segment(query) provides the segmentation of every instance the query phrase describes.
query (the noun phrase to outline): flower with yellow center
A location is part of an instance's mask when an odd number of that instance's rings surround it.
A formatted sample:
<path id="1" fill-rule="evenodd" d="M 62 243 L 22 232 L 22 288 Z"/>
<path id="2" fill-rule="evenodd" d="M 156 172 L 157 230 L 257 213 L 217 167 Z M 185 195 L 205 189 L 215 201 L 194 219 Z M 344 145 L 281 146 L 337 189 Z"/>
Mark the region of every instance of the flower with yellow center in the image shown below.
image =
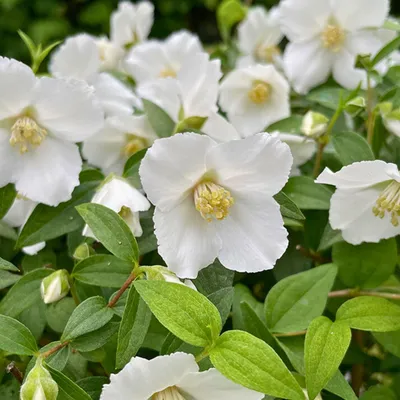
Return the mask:
<path id="1" fill-rule="evenodd" d="M 281 54 L 281 52 L 278 46 L 273 46 L 275 45 L 269 46 L 261 45 L 257 47 L 255 54 L 257 60 L 268 63 L 273 63 L 276 58 Z"/>
<path id="2" fill-rule="evenodd" d="M 364 242 L 377 242 L 381 240 L 396 236 L 400 233 L 400 174 L 397 166 L 380 160 L 357 162 L 344 167 L 338 172 L 334 173 L 326 168 L 315 182 L 335 185 L 337 189 L 331 198 L 330 215 L 330 223 L 333 229 L 338 229 L 342 231 L 343 238 L 348 242 L 355 245 Z"/>
<path id="3" fill-rule="evenodd" d="M 177 73 L 176 72 L 173 68 L 168 68 L 168 67 L 160 71 L 159 77 L 163 78 L 167 78 L 170 77 L 175 78 L 177 77 Z"/>
<path id="4" fill-rule="evenodd" d="M 19 117 L 13 125 L 11 129 L 11 133 L 10 144 L 13 146 L 18 146 L 21 154 L 27 153 L 31 146 L 39 146 L 47 135 L 47 131 L 39 126 L 35 121 L 35 120 L 30 117 L 24 116 L 26 117 Z"/>
<path id="5" fill-rule="evenodd" d="M 143 187 L 149 199 L 156 207 L 154 215 L 155 231 L 159 246 L 158 250 L 169 268 L 180 278 L 195 278 L 200 270 L 213 262 L 217 256 L 224 266 L 232 270 L 254 272 L 273 268 L 275 262 L 285 251 L 287 244 L 287 237 L 279 207 L 272 197 L 281 190 L 288 178 L 292 163 L 289 147 L 277 138 L 267 134 L 257 134 L 248 138 L 219 144 L 209 137 L 192 133 L 182 133 L 169 138 L 156 140 L 143 159 L 139 171 Z"/>
<path id="6" fill-rule="evenodd" d="M 139 357 L 133 357 L 127 365 L 119 372 L 110 376 L 110 383 L 103 386 L 100 400 L 114 400 L 118 399 L 143 400 L 248 400 L 260 400 L 264 398 L 264 394 L 245 388 L 227 379 L 219 372 L 213 368 L 203 372 L 199 372 L 199 368 L 193 355 L 179 352 L 168 355 L 159 356 L 149 360 Z"/>
<path id="7" fill-rule="evenodd" d="M 346 36 L 345 32 L 341 27 L 337 25 L 332 23 L 333 24 L 328 24 L 322 33 L 321 36 L 322 43 L 324 47 L 334 52 L 340 51 L 344 42 Z"/>
<path id="8" fill-rule="evenodd" d="M 251 101 L 256 104 L 262 104 L 268 101 L 270 97 L 271 91 L 271 87 L 268 83 L 260 81 L 255 81 L 252 86 L 252 87 L 248 92 L 248 96 Z"/>

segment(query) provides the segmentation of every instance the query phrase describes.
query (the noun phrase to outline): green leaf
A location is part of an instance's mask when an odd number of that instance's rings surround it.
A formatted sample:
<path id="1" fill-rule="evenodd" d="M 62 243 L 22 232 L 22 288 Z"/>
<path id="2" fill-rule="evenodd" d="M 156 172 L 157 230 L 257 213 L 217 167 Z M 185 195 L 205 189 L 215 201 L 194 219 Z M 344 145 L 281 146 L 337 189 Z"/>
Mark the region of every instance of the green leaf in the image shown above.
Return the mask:
<path id="1" fill-rule="evenodd" d="M 80 304 L 75 308 L 69 320 L 68 321 L 62 336 L 60 340 L 63 342 L 65 341 L 69 341 L 83 335 L 101 328 L 110 321 L 114 314 L 112 310 L 108 307 L 103 297 L 91 297 Z"/>
<path id="2" fill-rule="evenodd" d="M 281 192 L 274 196 L 274 199 L 278 202 L 280 206 L 280 210 L 283 217 L 289 218 L 297 220 L 304 220 L 305 218 L 303 214 L 297 206 L 285 193 Z"/>
<path id="3" fill-rule="evenodd" d="M 153 129 L 160 138 L 167 137 L 171 136 L 174 132 L 175 128 L 175 123 L 165 111 L 157 105 L 145 99 L 142 99 L 145 112 L 147 115 L 149 122 Z"/>
<path id="4" fill-rule="evenodd" d="M 212 345 L 218 337 L 222 327 L 220 315 L 216 307 L 205 297 L 196 291 L 184 285 L 162 281 L 137 281 L 134 284 L 139 294 L 147 304 L 152 312 L 159 321 L 163 325 L 175 335 L 184 341 L 195 346 L 204 347 Z"/>
<path id="5" fill-rule="evenodd" d="M 104 376 L 91 376 L 82 379 L 76 382 L 79 386 L 83 389 L 91 396 L 92 400 L 99 400 L 103 387 L 105 384 L 109 383 L 109 378 Z"/>
<path id="6" fill-rule="evenodd" d="M 65 297 L 59 301 L 48 305 L 45 313 L 48 326 L 54 331 L 58 333 L 62 333 L 73 311 L 76 307 L 75 301 L 70 297 Z"/>
<path id="7" fill-rule="evenodd" d="M 207 296 L 224 288 L 232 287 L 234 278 L 234 272 L 225 268 L 217 259 L 215 262 L 206 268 L 201 270 L 196 278 L 193 282 L 200 293 L 201 293 Z"/>
<path id="8" fill-rule="evenodd" d="M 375 56 L 372 60 L 372 67 L 377 65 L 380 61 L 387 57 L 393 52 L 397 50 L 400 46 L 400 36 L 397 36 L 397 37 L 385 45 Z"/>
<path id="9" fill-rule="evenodd" d="M 301 209 L 328 210 L 330 206 L 330 199 L 332 195 L 332 191 L 326 186 L 320 184 L 316 184 L 312 178 L 305 176 L 297 176 L 295 177 L 291 177 L 283 190 L 286 195 Z"/>
<path id="10" fill-rule="evenodd" d="M 328 222 L 321 237 L 320 242 L 318 247 L 318 251 L 324 251 L 328 249 L 334 245 L 335 244 L 343 241 L 343 238 L 340 230 L 336 230 L 332 229 L 332 228 L 329 222 Z"/>
<path id="11" fill-rule="evenodd" d="M 56 238 L 70 232 L 77 230 L 83 226 L 82 221 L 75 209 L 77 205 L 90 201 L 93 195 L 95 189 L 98 185 L 97 181 L 91 181 L 78 186 L 73 192 L 71 200 L 60 204 L 56 207 L 52 207 L 41 204 L 37 205 L 24 226 L 18 238 L 16 247 L 20 248 Z"/>
<path id="12" fill-rule="evenodd" d="M 360 400 L 397 400 L 398 398 L 394 392 L 389 388 L 384 386 L 378 385 L 380 386 L 374 386 L 370 388 L 365 392 L 363 394 L 360 398 Z"/>
<path id="13" fill-rule="evenodd" d="M 267 131 L 269 132 L 278 131 L 288 133 L 299 133 L 301 130 L 301 128 L 303 117 L 302 115 L 298 115 L 294 114 L 289 117 L 274 123 L 269 126 Z"/>
<path id="14" fill-rule="evenodd" d="M 25 275 L 12 287 L 0 302 L 0 313 L 14 318 L 18 316 L 26 309 L 30 307 L 37 302 L 41 301 L 40 288 L 41 280 L 55 271 L 51 269 L 38 269 Z"/>
<path id="15" fill-rule="evenodd" d="M 207 297 L 215 306 L 218 310 L 222 321 L 222 325 L 224 325 L 228 318 L 231 310 L 234 295 L 234 291 L 233 287 L 227 287 L 219 290 L 208 295 Z"/>
<path id="16" fill-rule="evenodd" d="M 15 283 L 21 278 L 21 275 L 14 274 L 8 271 L 4 271 L 0 269 L 0 290 L 8 287 L 13 285 Z"/>
<path id="17" fill-rule="evenodd" d="M 124 261 L 112 255 L 100 254 L 91 256 L 79 262 L 74 268 L 71 276 L 79 281 L 90 285 L 113 288 L 120 288 L 129 276 L 132 271 L 132 266 L 130 262 Z"/>
<path id="18" fill-rule="evenodd" d="M 340 397 L 345 400 L 357 400 L 357 397 L 348 382 L 344 377 L 340 371 L 336 371 L 335 375 L 331 379 L 325 386 L 326 390 Z"/>
<path id="19" fill-rule="evenodd" d="M 129 158 L 125 164 L 123 173 L 123 177 L 128 180 L 135 186 L 140 186 L 139 168 L 142 160 L 146 154 L 147 150 L 147 148 L 145 148 L 135 153 Z"/>
<path id="20" fill-rule="evenodd" d="M 231 28 L 236 24 L 245 18 L 247 11 L 246 7 L 242 5 L 239 0 L 225 0 L 218 6 L 217 13 L 217 20 L 221 35 L 224 41 L 228 40 L 230 33 Z"/>
<path id="21" fill-rule="evenodd" d="M 302 390 L 283 362 L 271 347 L 261 340 L 246 332 L 238 331 L 227 331 L 221 335 L 217 341 L 216 345 L 210 352 L 210 358 L 213 365 L 225 376 L 235 382 L 243 386 L 256 391 L 277 397 L 294 400 L 304 400 L 304 395 Z"/>
<path id="22" fill-rule="evenodd" d="M 129 291 L 127 302 L 124 311 L 118 334 L 118 341 L 116 357 L 116 367 L 121 368 L 128 363 L 131 358 L 136 355 L 136 354 L 142 345 L 148 330 L 151 320 L 152 315 L 150 310 L 142 298 L 141 298 L 134 285 L 132 285 Z"/>
<path id="23" fill-rule="evenodd" d="M 143 232 L 141 236 L 137 238 L 137 242 L 139 247 L 139 251 L 141 256 L 146 254 L 157 249 L 157 239 L 154 233 L 154 229 L 153 214 L 152 210 L 145 212 L 141 212 L 140 222 Z"/>
<path id="24" fill-rule="evenodd" d="M 305 343 L 305 355 L 306 385 L 310 399 L 314 399 L 336 373 L 346 353 L 351 341 L 351 329 L 344 323 L 336 322 L 334 323 L 324 316 L 321 316 L 312 321 L 308 328 Z"/>
<path id="25" fill-rule="evenodd" d="M 0 349 L 9 353 L 21 355 L 34 355 L 38 350 L 35 338 L 26 326 L 13 318 L 2 315 L 0 315 Z"/>
<path id="26" fill-rule="evenodd" d="M 16 192 L 15 188 L 13 184 L 8 184 L 0 189 L 0 220 L 5 216 L 13 204 L 16 196 Z"/>
<path id="27" fill-rule="evenodd" d="M 348 92 L 341 88 L 333 87 L 325 87 L 317 89 L 312 91 L 306 96 L 307 100 L 315 102 L 323 106 L 336 111 L 340 104 L 340 100 L 348 96 Z"/>
<path id="28" fill-rule="evenodd" d="M 99 204 L 87 203 L 77 207 L 78 212 L 89 226 L 98 240 L 113 254 L 120 259 L 134 263 L 137 263 L 139 252 L 137 244 L 134 236 L 130 229 L 121 217 L 116 213 L 110 209 Z"/>
<path id="29" fill-rule="evenodd" d="M 291 332 L 305 329 L 313 319 L 321 315 L 327 302 L 328 294 L 332 287 L 337 273 L 337 267 L 333 264 L 326 264 L 304 272 L 287 277 L 278 282 L 268 293 L 265 303 L 265 309 L 267 325 L 272 332 Z"/>
<path id="30" fill-rule="evenodd" d="M 91 397 L 81 388 L 75 383 L 69 379 L 69 378 L 59 371 L 49 366 L 47 367 L 51 374 L 53 379 L 57 383 L 59 390 L 57 400 L 91 400 Z"/>
<path id="31" fill-rule="evenodd" d="M 393 354 L 397 357 L 400 357 L 400 330 L 396 330 L 398 331 L 386 332 L 376 332 L 373 334 L 377 341 L 389 352 Z"/>
<path id="32" fill-rule="evenodd" d="M 1 258 L 0 259 L 0 270 L 16 272 L 20 272 L 20 270 L 10 262 Z"/>
<path id="33" fill-rule="evenodd" d="M 333 246 L 332 258 L 338 269 L 338 274 L 342 282 L 348 287 L 373 288 L 377 287 L 388 279 L 393 273 L 397 263 L 397 246 L 395 238 L 383 240 L 378 243 L 364 243 L 360 245 L 354 246 L 345 242 L 337 243 Z"/>
<path id="34" fill-rule="evenodd" d="M 371 148 L 368 143 L 361 135 L 354 132 L 340 132 L 332 136 L 332 143 L 339 160 L 344 166 L 351 164 L 355 162 L 364 161 L 370 161 L 375 159 L 374 155 Z"/>
<path id="35" fill-rule="evenodd" d="M 336 316 L 336 320 L 346 322 L 351 328 L 356 329 L 377 332 L 382 332 L 395 331 L 400 329 L 400 307 L 383 298 L 375 297 L 362 296 L 346 301 L 338 310 Z"/>

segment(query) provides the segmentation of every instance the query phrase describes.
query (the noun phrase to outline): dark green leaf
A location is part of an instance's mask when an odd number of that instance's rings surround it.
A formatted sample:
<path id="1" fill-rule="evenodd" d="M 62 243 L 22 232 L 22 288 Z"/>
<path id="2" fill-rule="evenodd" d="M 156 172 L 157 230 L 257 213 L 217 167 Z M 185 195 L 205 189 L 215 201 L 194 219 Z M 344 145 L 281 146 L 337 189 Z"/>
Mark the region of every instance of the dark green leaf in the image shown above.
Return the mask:
<path id="1" fill-rule="evenodd" d="M 328 249 L 334 245 L 336 243 L 342 242 L 343 240 L 342 236 L 341 231 L 337 230 L 333 230 L 329 222 L 328 222 L 325 228 L 319 243 L 318 251 L 324 251 Z"/>
<path id="2" fill-rule="evenodd" d="M 59 301 L 51 304 L 47 307 L 46 312 L 46 318 L 48 326 L 54 331 L 58 333 L 62 333 L 73 311 L 76 307 L 74 300 L 70 297 L 65 297 Z"/>
<path id="3" fill-rule="evenodd" d="M 280 206 L 280 210 L 283 217 L 290 218 L 296 220 L 304 220 L 305 218 L 303 214 L 297 206 L 285 193 L 281 192 L 274 196 L 274 199 L 278 202 Z"/>
<path id="4" fill-rule="evenodd" d="M 385 349 L 386 350 L 393 354 L 397 357 L 400 357 L 400 330 L 396 330 L 398 331 L 388 332 L 378 332 L 374 333 L 374 336 L 377 340 Z"/>
<path id="5" fill-rule="evenodd" d="M 14 201 L 17 193 L 13 184 L 8 184 L 0 189 L 0 220 L 5 216 L 13 204 Z"/>
<path id="6" fill-rule="evenodd" d="M 225 268 L 217 259 L 214 263 L 199 272 L 198 276 L 193 282 L 200 293 L 201 293 L 207 296 L 223 288 L 232 287 L 233 283 L 234 276 L 234 272 Z"/>
<path id="7" fill-rule="evenodd" d="M 0 290 L 8 287 L 11 286 L 18 281 L 21 277 L 21 275 L 14 274 L 8 271 L 5 271 L 0 269 Z"/>
<path id="8" fill-rule="evenodd" d="M 8 261 L 1 258 L 0 259 L 0 270 L 11 271 L 16 272 L 20 272 L 18 268 Z"/>
<path id="9" fill-rule="evenodd" d="M 337 154 L 338 158 L 344 166 L 351 164 L 355 162 L 364 161 L 370 161 L 375 159 L 374 155 L 367 141 L 361 135 L 354 132 L 340 132 L 332 136 L 332 143 Z"/>
<path id="10" fill-rule="evenodd" d="M 91 377 L 84 378 L 76 382 L 77 384 L 89 394 L 92 400 L 99 400 L 102 389 L 105 384 L 109 383 L 109 379 L 107 377 L 99 376 L 89 376 Z"/>
<path id="11" fill-rule="evenodd" d="M 389 55 L 400 47 L 400 36 L 397 36 L 397 37 L 385 45 L 375 56 L 372 60 L 372 66 L 376 66 L 380 61 L 389 56 Z"/>

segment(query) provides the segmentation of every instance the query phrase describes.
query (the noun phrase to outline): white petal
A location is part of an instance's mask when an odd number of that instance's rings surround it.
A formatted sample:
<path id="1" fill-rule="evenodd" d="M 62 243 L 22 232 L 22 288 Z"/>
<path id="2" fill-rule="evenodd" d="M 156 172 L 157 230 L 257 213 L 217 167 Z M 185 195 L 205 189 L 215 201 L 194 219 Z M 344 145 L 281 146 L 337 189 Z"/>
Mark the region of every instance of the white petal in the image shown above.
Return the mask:
<path id="1" fill-rule="evenodd" d="M 158 251 L 170 270 L 174 272 L 179 278 L 187 278 L 192 279 L 196 278 L 199 271 L 212 263 L 215 259 L 221 247 L 221 242 L 216 233 L 215 224 L 205 221 L 195 207 L 193 195 L 188 197 L 173 209 L 166 212 L 161 212 L 157 207 L 154 214 L 155 232 L 158 243 Z"/>
<path id="2" fill-rule="evenodd" d="M 36 83 L 36 79 L 34 74 L 28 66 L 15 60 L 2 57 L 0 57 L 0 91 L 1 95 L 0 100 L 0 120 L 17 115 L 25 108 L 30 105 L 32 95 L 32 91 Z"/>
<path id="3" fill-rule="evenodd" d="M 208 151 L 206 160 L 208 170 L 212 170 L 216 171 L 218 183 L 229 190 L 244 194 L 261 193 L 272 196 L 279 192 L 287 182 L 292 164 L 292 157 L 288 145 L 282 142 L 277 138 L 270 135 L 261 133 L 238 141 L 233 141 L 221 144 Z"/>
<path id="4" fill-rule="evenodd" d="M 45 248 L 46 244 L 45 242 L 41 242 L 30 246 L 23 247 L 22 250 L 25 254 L 32 255 L 30 256 L 35 255 L 40 251 Z"/>
<path id="5" fill-rule="evenodd" d="M 146 114 L 141 115 L 127 115 L 111 117 L 108 120 L 109 124 L 113 127 L 117 129 L 121 132 L 125 132 L 127 134 L 133 134 L 139 137 L 143 138 L 147 140 L 149 145 L 153 143 L 158 137 L 151 126 Z"/>
<path id="6" fill-rule="evenodd" d="M 217 113 L 211 113 L 207 119 L 201 130 L 206 134 L 218 142 L 227 142 L 231 140 L 237 140 L 241 138 L 241 137 L 233 125 L 228 122 L 224 117 Z"/>
<path id="7" fill-rule="evenodd" d="M 69 81 L 43 77 L 40 80 L 35 90 L 33 104 L 36 113 L 35 117 L 39 125 L 48 130 L 49 133 L 61 139 L 73 142 L 83 141 L 101 129 L 104 123 L 104 115 L 91 90 L 83 81 Z"/>
<path id="8" fill-rule="evenodd" d="M 384 118 L 383 120 L 386 128 L 391 132 L 397 136 L 400 137 L 400 121 L 396 119 L 394 119 Z"/>
<path id="9" fill-rule="evenodd" d="M 333 0 L 332 5 L 333 12 L 337 20 L 346 30 L 353 31 L 363 28 L 381 27 L 388 15 L 390 5 L 389 0 Z"/>
<path id="10" fill-rule="evenodd" d="M 348 52 L 347 49 L 343 49 L 337 56 L 333 66 L 333 77 L 339 84 L 348 89 L 355 89 L 361 82 L 363 88 L 366 88 L 366 82 L 367 76 L 365 71 L 361 69 L 355 68 L 354 64 L 355 62 L 355 56 Z"/>
<path id="11" fill-rule="evenodd" d="M 272 269 L 277 261 L 284 253 L 288 245 L 287 237 L 288 233 L 284 227 L 279 205 L 271 198 L 262 194 L 257 195 L 237 192 L 231 191 L 236 203 L 231 207 L 229 216 L 225 219 L 216 224 L 218 233 L 222 241 L 222 248 L 218 256 L 219 260 L 226 268 L 241 272 L 255 272 Z"/>
<path id="12" fill-rule="evenodd" d="M 301 94 L 307 93 L 310 89 L 323 83 L 327 80 L 330 75 L 333 61 L 331 52 L 322 48 L 319 38 L 299 43 L 289 43 L 285 50 L 283 59 L 285 72 L 292 84 L 294 89 Z"/>
<path id="13" fill-rule="evenodd" d="M 11 227 L 20 227 L 25 224 L 26 221 L 36 206 L 38 204 L 28 199 L 20 198 L 16 198 L 10 209 L 8 211 L 6 215 L 2 219 L 5 223 Z"/>
<path id="14" fill-rule="evenodd" d="M 180 67 L 186 60 L 191 58 L 197 53 L 203 52 L 203 48 L 199 39 L 196 35 L 184 30 L 172 33 L 166 40 L 165 43 L 166 52 L 170 61 L 178 66 L 177 72 L 180 68 Z"/>
<path id="15" fill-rule="evenodd" d="M 82 162 L 79 153 L 78 147 L 74 144 L 66 142 L 50 137 L 46 137 L 44 141 L 35 149 L 27 152 L 19 157 L 20 167 L 19 175 L 16 180 L 16 189 L 22 195 L 34 201 L 43 203 L 51 206 L 55 206 L 62 202 L 69 200 L 73 190 L 79 183 L 79 174 L 81 170 Z"/>
<path id="16" fill-rule="evenodd" d="M 260 400 L 264 398 L 264 394 L 248 389 L 231 381 L 226 378 L 219 372 L 216 369 L 212 368 L 204 372 L 193 373 L 187 374 L 179 385 L 179 389 L 190 395 L 197 400 Z"/>
<path id="17" fill-rule="evenodd" d="M 368 161 L 356 162 L 350 165 L 344 167 L 338 172 L 334 173 L 327 168 L 320 174 L 316 180 L 316 183 L 320 183 L 334 185 L 338 188 L 343 189 L 347 189 L 366 188 L 374 185 L 395 178 L 392 176 L 398 174 L 398 170 L 396 165 L 379 160 L 374 161 Z"/>
<path id="18" fill-rule="evenodd" d="M 193 373 L 198 371 L 198 366 L 192 354 L 176 353 L 173 354 L 164 356 L 159 356 L 150 360 L 139 357 L 133 357 L 129 363 L 117 374 L 111 374 L 110 380 L 110 384 L 104 385 L 100 400 L 147 400 L 154 394 L 172 386 L 179 384 L 183 377 L 189 373 Z"/>
<path id="19" fill-rule="evenodd" d="M 332 9 L 331 4 L 331 0 L 285 0 L 280 3 L 282 29 L 283 31 L 291 42 L 296 42 L 310 39 L 322 31 L 326 24 L 331 14 Z"/>
<path id="20" fill-rule="evenodd" d="M 152 27 L 154 19 L 154 7 L 152 3 L 148 1 L 144 1 L 137 3 L 136 10 L 136 33 L 140 41 L 145 40 L 148 36 Z"/>
<path id="21" fill-rule="evenodd" d="M 19 173 L 20 168 L 20 164 L 19 160 L 21 155 L 17 147 L 11 146 L 9 141 L 12 133 L 5 129 L 0 128 L 0 188 L 10 183 L 14 183 Z"/>
<path id="22" fill-rule="evenodd" d="M 191 133 L 173 135 L 173 137 L 156 140 L 153 145 L 147 152 L 141 163 L 139 172 L 144 190 L 151 202 L 163 211 L 167 211 L 174 207 L 186 197 L 191 189 L 206 172 L 205 157 L 208 150 L 217 144 L 212 139 L 204 135 L 200 135 Z"/>
<path id="23" fill-rule="evenodd" d="M 94 37 L 86 34 L 80 34 L 68 38 L 52 55 L 49 67 L 51 73 L 56 77 L 73 78 L 83 80 L 88 80 L 98 72 L 101 64 L 100 60 L 99 51 Z"/>

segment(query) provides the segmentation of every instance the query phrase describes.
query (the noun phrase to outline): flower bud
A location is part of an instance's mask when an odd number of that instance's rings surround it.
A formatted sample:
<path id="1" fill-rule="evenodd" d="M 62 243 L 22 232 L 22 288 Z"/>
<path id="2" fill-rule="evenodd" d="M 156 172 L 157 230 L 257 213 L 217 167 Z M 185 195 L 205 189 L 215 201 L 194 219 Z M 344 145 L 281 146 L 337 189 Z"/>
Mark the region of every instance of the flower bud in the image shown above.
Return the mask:
<path id="1" fill-rule="evenodd" d="M 64 297 L 68 294 L 70 288 L 69 281 L 69 276 L 68 271 L 64 270 L 58 270 L 42 280 L 41 287 L 41 294 L 43 301 L 47 304 L 52 303 L 58 301 Z"/>
<path id="2" fill-rule="evenodd" d="M 366 107 L 366 103 L 364 98 L 360 96 L 358 96 L 347 102 L 345 106 L 345 111 L 351 115 L 353 117 L 357 115 Z"/>
<path id="3" fill-rule="evenodd" d="M 171 271 L 167 268 L 163 266 L 152 266 L 150 267 L 145 267 L 146 274 L 147 280 L 162 280 L 174 283 L 183 284 L 197 291 L 195 286 L 191 280 L 186 279 L 182 281 Z"/>
<path id="4" fill-rule="evenodd" d="M 42 358 L 39 357 L 37 360 L 35 365 L 26 378 L 25 382 L 22 386 L 20 392 L 20 400 L 56 400 L 58 395 L 58 386 L 56 382 L 52 379 L 51 375 L 48 370 L 44 368 Z"/>
<path id="5" fill-rule="evenodd" d="M 328 125 L 329 119 L 324 115 L 320 113 L 310 111 L 307 112 L 302 121 L 301 132 L 305 135 L 309 137 L 318 138 L 326 132 Z"/>
<path id="6" fill-rule="evenodd" d="M 80 261 L 81 261 L 87 258 L 95 253 L 93 249 L 86 243 L 83 243 L 77 247 L 74 252 L 73 257 L 75 260 Z"/>

